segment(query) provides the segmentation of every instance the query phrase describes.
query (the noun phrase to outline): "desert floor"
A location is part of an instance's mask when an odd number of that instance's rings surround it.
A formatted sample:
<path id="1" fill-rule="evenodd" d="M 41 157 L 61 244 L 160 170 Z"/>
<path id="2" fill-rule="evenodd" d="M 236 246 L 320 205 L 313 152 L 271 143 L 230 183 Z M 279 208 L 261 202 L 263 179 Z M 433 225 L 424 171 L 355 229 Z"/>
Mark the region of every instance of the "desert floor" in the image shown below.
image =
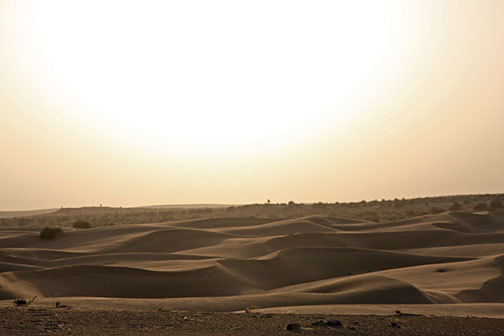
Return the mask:
<path id="1" fill-rule="evenodd" d="M 504 319 L 461 317 L 350 315 L 304 314 L 222 313 L 209 313 L 165 311 L 108 310 L 87 310 L 67 308 L 21 308 L 5 307 L 0 309 L 0 335 L 135 335 L 294 335 L 298 334 L 307 335 L 440 335 L 501 335 L 504 328 Z M 327 321 L 340 321 L 342 326 L 328 326 Z"/>
<path id="2" fill-rule="evenodd" d="M 87 229 L 67 229 L 51 241 L 39 239 L 40 228 L 0 228 L 0 330 L 8 335 L 23 331 L 20 323 L 34 334 L 44 330 L 45 320 L 55 320 L 54 332 L 62 332 L 68 323 L 75 334 L 95 324 L 82 322 L 97 319 L 96 328 L 111 326 L 103 334 L 113 334 L 124 329 L 133 334 L 137 325 L 147 328 L 154 334 L 192 334 L 217 333 L 219 328 L 242 334 L 285 333 L 287 323 L 300 323 L 300 333 L 335 332 L 335 328 L 305 329 L 318 319 L 339 318 L 345 324 L 340 333 L 376 335 L 395 333 L 445 335 L 456 334 L 489 335 L 502 328 L 504 313 L 504 216 L 490 213 L 449 212 L 392 222 L 376 223 L 317 216 L 277 221 L 251 218 L 204 219 L 150 224 L 119 225 Z M 38 297 L 30 307 L 14 307 L 12 303 L 15 298 L 27 298 Z M 425 316 L 394 316 L 395 310 Z M 57 301 L 72 308 L 54 308 Z M 393 328 L 390 322 L 395 320 L 402 328 Z M 493 319 L 469 318 L 465 316 L 493 317 Z M 246 314 L 230 314 L 246 310 L 253 312 Z M 352 322 L 360 322 L 351 331 Z M 98 334 L 99 329 L 92 329 L 91 334 Z"/>

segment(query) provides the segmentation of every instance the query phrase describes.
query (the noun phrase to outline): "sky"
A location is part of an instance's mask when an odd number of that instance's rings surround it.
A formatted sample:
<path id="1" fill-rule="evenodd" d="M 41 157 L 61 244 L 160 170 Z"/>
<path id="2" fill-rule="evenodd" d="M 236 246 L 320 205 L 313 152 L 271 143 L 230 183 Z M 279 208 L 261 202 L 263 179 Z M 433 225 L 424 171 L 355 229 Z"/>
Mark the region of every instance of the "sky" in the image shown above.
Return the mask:
<path id="1" fill-rule="evenodd" d="M 211 203 L 238 204 L 264 202 L 333 202 L 476 193 L 504 192 L 504 0 L 291 1 L 114 1 L 0 0 L 0 211 L 98 205 L 133 206 L 156 204 Z"/>

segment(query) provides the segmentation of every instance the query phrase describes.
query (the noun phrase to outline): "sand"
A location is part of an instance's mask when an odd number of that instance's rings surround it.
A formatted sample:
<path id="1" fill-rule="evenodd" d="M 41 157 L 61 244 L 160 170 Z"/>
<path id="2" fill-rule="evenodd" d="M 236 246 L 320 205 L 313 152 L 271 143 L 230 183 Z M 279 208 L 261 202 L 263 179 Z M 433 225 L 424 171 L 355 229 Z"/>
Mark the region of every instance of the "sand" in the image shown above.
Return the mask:
<path id="1" fill-rule="evenodd" d="M 81 230 L 67 229 L 53 240 L 40 240 L 39 229 L 0 229 L 0 307 L 12 306 L 12 299 L 38 296 L 32 307 L 50 309 L 57 301 L 69 303 L 75 309 L 101 310 L 120 309 L 154 311 L 158 309 L 197 312 L 235 312 L 247 309 L 259 312 L 310 314 L 332 313 L 339 314 L 393 314 L 397 307 L 425 315 L 456 316 L 504 317 L 504 216 L 488 213 L 449 212 L 386 223 L 359 222 L 329 217 L 313 216 L 287 220 L 214 219 L 131 225 L 119 225 Z"/>

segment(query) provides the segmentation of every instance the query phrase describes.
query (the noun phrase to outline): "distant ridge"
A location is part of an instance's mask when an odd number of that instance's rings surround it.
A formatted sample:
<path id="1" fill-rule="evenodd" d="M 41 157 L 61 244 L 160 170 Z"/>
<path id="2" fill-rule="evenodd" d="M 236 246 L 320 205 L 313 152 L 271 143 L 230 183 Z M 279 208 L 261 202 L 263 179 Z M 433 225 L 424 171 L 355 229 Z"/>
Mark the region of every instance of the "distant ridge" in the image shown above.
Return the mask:
<path id="1" fill-rule="evenodd" d="M 27 210 L 5 211 L 0 211 L 0 218 L 11 218 L 35 216 L 67 211 L 76 212 L 91 211 L 89 210 L 98 211 L 113 211 L 121 209 L 187 209 L 210 208 L 225 208 L 233 205 L 221 204 L 167 204 L 165 205 L 152 205 L 128 207 L 95 206 L 69 207 L 54 208 L 48 209 Z"/>
<path id="2" fill-rule="evenodd" d="M 102 226 L 124 224 L 138 224 L 168 222 L 180 220 L 187 220 L 217 218 L 257 218 L 273 220 L 311 216 L 324 216 L 334 219 L 353 219 L 363 223 L 381 223 L 444 213 L 450 211 L 482 212 L 490 210 L 495 213 L 504 213 L 504 207 L 498 208 L 504 198 L 504 194 L 476 194 L 472 195 L 460 195 L 428 197 L 409 199 L 377 200 L 353 202 L 344 202 L 326 203 L 322 202 L 310 203 L 299 203 L 292 201 L 285 203 L 226 204 L 210 203 L 178 204 L 163 204 L 128 207 L 101 205 L 78 207 L 62 207 L 58 209 L 52 209 L 29 211 L 0 211 L 0 227 L 37 227 L 54 226 L 71 227 L 75 221 L 82 220 L 90 222 L 92 226 Z M 321 225 L 326 221 L 321 219 Z"/>
<path id="3" fill-rule="evenodd" d="M 172 204 L 168 204 L 164 205 L 154 205 L 140 206 L 136 208 L 152 208 L 171 209 L 182 209 L 203 208 L 220 208 L 232 206 L 231 204 Z"/>
<path id="4" fill-rule="evenodd" d="M 34 216 L 52 213 L 58 210 L 59 209 L 54 208 L 52 209 L 28 210 L 14 211 L 0 211 L 0 218 L 10 218 L 23 217 Z"/>

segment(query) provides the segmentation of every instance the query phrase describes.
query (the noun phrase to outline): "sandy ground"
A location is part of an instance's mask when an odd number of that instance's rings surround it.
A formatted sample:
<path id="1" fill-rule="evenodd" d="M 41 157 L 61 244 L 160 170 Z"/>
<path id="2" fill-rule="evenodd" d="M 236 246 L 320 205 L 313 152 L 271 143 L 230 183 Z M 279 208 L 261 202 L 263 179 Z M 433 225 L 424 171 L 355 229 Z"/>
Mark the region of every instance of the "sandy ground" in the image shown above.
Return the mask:
<path id="1" fill-rule="evenodd" d="M 39 229 L 0 228 L 0 306 L 2 310 L 2 328 L 13 328 L 20 314 L 27 313 L 27 321 L 38 320 L 32 314 L 59 314 L 77 326 L 82 316 L 101 314 L 110 318 L 114 326 L 125 318 L 115 317 L 126 313 L 133 320 L 139 320 L 142 313 L 153 321 L 157 319 L 176 319 L 179 313 L 160 314 L 159 310 L 215 313 L 208 323 L 216 327 L 236 320 L 240 328 L 261 328 L 257 321 L 262 321 L 270 334 L 274 330 L 283 332 L 291 317 L 289 313 L 302 314 L 291 321 L 309 314 L 356 314 L 382 332 L 380 318 L 372 315 L 390 315 L 397 309 L 417 314 L 460 317 L 469 316 L 504 318 L 504 216 L 490 213 L 450 212 L 386 223 L 365 222 L 318 216 L 276 221 L 247 218 L 204 219 L 164 223 L 112 226 L 81 230 L 69 229 L 52 240 L 40 240 Z M 463 326 L 493 332 L 479 319 L 452 319 Z M 271 318 L 260 315 L 253 321 L 249 315 L 216 314 L 246 310 L 264 313 L 282 313 Z M 12 299 L 34 297 L 38 300 L 29 308 L 13 308 Z M 418 321 L 421 317 L 402 316 L 404 328 L 388 332 L 404 332 L 411 321 Z M 189 322 L 189 329 L 176 327 L 177 332 L 197 333 L 198 323 Z M 70 310 L 54 310 L 56 300 L 72 306 Z M 410 330 L 420 330 L 424 322 Z M 442 322 L 435 330 L 445 330 Z M 423 317 L 428 322 L 439 318 Z M 501 320 L 491 320 L 491 324 L 499 324 Z M 203 328 L 208 333 L 215 329 Z"/>
<path id="2" fill-rule="evenodd" d="M 5 307 L 0 309 L 0 335 L 206 335 L 350 335 L 501 335 L 504 328 L 504 319 L 448 317 L 353 315 L 326 315 L 322 314 L 310 315 L 243 313 L 239 314 L 227 313 L 207 313 L 164 311 L 94 310 L 43 308 L 21 308 Z M 327 326 L 329 320 L 341 322 L 341 326 Z M 288 330 L 289 324 L 293 330 Z"/>

